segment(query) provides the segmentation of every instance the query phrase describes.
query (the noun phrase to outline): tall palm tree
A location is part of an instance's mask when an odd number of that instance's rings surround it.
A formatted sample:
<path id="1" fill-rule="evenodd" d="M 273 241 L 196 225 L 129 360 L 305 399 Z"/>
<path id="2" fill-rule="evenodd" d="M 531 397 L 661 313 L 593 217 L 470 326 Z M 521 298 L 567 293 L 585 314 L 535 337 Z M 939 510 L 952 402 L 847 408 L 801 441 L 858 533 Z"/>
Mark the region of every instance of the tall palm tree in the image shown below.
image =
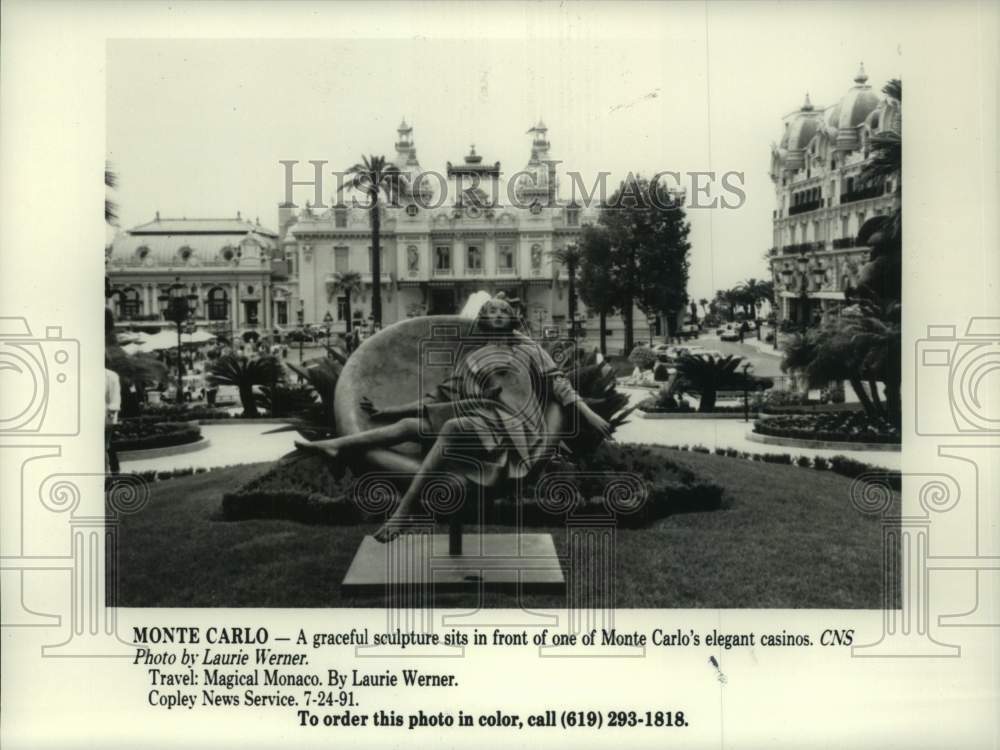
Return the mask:
<path id="1" fill-rule="evenodd" d="M 705 298 L 698 299 L 698 303 L 701 307 L 703 312 L 703 317 L 707 317 L 708 311 L 709 300 Z"/>
<path id="2" fill-rule="evenodd" d="M 552 251 L 550 257 L 567 268 L 568 282 L 568 315 L 570 323 L 571 336 L 575 339 L 577 327 L 576 319 L 577 309 L 577 298 L 576 289 L 577 273 L 583 254 L 580 248 L 575 245 L 569 245 Z"/>
<path id="3" fill-rule="evenodd" d="M 238 388 L 244 417 L 253 418 L 259 416 L 253 385 L 273 386 L 283 378 L 283 371 L 281 365 L 276 358 L 270 356 L 252 359 L 236 355 L 228 355 L 218 359 L 208 367 L 209 381 L 214 385 L 231 385 Z"/>
<path id="4" fill-rule="evenodd" d="M 352 296 L 362 288 L 362 279 L 360 274 L 355 271 L 347 271 L 345 272 L 336 272 L 332 280 L 328 286 L 328 296 L 332 299 L 334 293 L 339 292 L 344 295 L 346 303 L 345 308 L 346 330 L 349 334 L 352 330 Z"/>
<path id="5" fill-rule="evenodd" d="M 373 155 L 369 157 L 362 156 L 362 160 L 348 169 L 349 182 L 347 186 L 356 190 L 366 196 L 372 235 L 372 256 L 371 260 L 372 280 L 372 315 L 376 328 L 381 327 L 382 321 L 381 282 L 381 208 L 383 200 L 390 206 L 398 205 L 399 198 L 409 194 L 409 188 L 406 177 L 397 166 L 382 156 Z"/>

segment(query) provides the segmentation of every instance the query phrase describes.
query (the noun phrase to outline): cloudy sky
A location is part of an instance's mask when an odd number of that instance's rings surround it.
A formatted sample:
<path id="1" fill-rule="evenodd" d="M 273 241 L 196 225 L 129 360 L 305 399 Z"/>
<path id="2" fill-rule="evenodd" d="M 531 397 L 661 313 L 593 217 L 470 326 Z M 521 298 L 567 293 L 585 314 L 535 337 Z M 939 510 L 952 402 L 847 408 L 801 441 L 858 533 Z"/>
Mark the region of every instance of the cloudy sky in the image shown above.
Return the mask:
<path id="1" fill-rule="evenodd" d="M 902 74 L 904 51 L 894 36 L 892 9 L 850 4 L 747 2 L 632 6 L 632 13 L 587 13 L 588 6 L 547 7 L 544 15 L 507 5 L 484 8 L 478 16 L 432 24 L 399 38 L 120 40 L 108 43 L 107 154 L 121 181 L 116 195 L 123 229 L 150 220 L 158 209 L 163 217 L 245 216 L 275 228 L 284 185 L 280 160 L 328 160 L 328 169 L 348 167 L 363 154 L 392 154 L 396 128 L 403 116 L 412 125 L 422 167 L 443 170 L 446 161 L 459 162 L 472 142 L 488 162 L 499 160 L 507 174 L 524 166 L 531 150 L 527 129 L 541 117 L 548 124 L 553 157 L 590 180 L 602 170 L 618 178 L 630 171 L 742 171 L 747 200 L 739 209 L 690 209 L 692 274 L 688 292 L 696 299 L 752 276 L 766 276 L 763 255 L 770 245 L 774 191 L 768 175 L 771 143 L 780 137 L 782 115 L 799 107 L 807 90 L 816 106 L 831 104 L 847 91 L 862 59 L 875 88 Z M 312 195 L 305 187 L 295 195 L 300 204 Z M 489 22 L 507 10 L 503 25 Z"/>

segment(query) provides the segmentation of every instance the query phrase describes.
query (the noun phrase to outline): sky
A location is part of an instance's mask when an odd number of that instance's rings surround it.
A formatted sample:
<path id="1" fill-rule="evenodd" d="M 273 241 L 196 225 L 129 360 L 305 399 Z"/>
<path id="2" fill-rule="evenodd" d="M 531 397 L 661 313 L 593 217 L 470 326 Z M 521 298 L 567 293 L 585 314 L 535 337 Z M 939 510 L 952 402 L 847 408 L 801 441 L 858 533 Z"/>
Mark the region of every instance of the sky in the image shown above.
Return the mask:
<path id="1" fill-rule="evenodd" d="M 816 107 L 834 103 L 847 91 L 862 60 L 877 91 L 888 78 L 902 77 L 903 51 L 892 30 L 900 27 L 890 5 L 746 2 L 631 6 L 608 23 L 582 12 L 583 5 L 544 15 L 544 25 L 527 10 L 512 16 L 500 35 L 490 36 L 491 23 L 440 27 L 436 33 L 377 39 L 127 39 L 108 42 L 107 156 L 120 181 L 114 195 L 123 229 L 151 220 L 157 210 L 164 217 L 246 217 L 276 229 L 278 204 L 284 197 L 284 160 L 302 161 L 299 180 L 311 177 L 308 160 L 327 160 L 329 170 L 347 168 L 363 154 L 393 155 L 397 127 L 403 117 L 411 124 L 422 168 L 444 170 L 446 161 L 460 162 L 472 143 L 487 162 L 499 161 L 505 174 L 524 167 L 530 155 L 529 126 L 544 118 L 559 171 L 577 170 L 588 184 L 603 170 L 614 184 L 629 171 L 650 175 L 658 171 L 741 172 L 746 200 L 738 209 L 691 208 L 689 295 L 696 300 L 751 277 L 766 277 L 775 194 L 769 174 L 771 144 L 781 138 L 781 117 L 800 106 L 807 91 Z M 301 205 L 312 195 L 308 187 L 294 194 Z"/>

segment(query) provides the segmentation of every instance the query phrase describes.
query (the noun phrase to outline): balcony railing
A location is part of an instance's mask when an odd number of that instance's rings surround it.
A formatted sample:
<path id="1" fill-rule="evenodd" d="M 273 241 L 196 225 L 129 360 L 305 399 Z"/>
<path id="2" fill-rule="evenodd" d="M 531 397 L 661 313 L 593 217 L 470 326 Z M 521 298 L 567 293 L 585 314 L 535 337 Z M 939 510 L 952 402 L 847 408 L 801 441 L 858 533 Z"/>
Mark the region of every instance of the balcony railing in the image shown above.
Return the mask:
<path id="1" fill-rule="evenodd" d="M 786 245 L 781 248 L 781 253 L 786 255 L 812 252 L 824 249 L 823 243 L 819 242 L 804 242 L 806 243 L 801 243 Z"/>
<path id="2" fill-rule="evenodd" d="M 832 249 L 846 249 L 855 247 L 856 243 L 856 239 L 853 237 L 845 237 L 832 240 Z"/>
<path id="3" fill-rule="evenodd" d="M 886 192 L 884 183 L 840 193 L 840 204 L 846 204 L 862 200 L 880 197 Z"/>
<path id="4" fill-rule="evenodd" d="M 791 216 L 815 210 L 822 206 L 822 200 L 820 199 L 804 202 L 789 208 L 789 215 Z"/>

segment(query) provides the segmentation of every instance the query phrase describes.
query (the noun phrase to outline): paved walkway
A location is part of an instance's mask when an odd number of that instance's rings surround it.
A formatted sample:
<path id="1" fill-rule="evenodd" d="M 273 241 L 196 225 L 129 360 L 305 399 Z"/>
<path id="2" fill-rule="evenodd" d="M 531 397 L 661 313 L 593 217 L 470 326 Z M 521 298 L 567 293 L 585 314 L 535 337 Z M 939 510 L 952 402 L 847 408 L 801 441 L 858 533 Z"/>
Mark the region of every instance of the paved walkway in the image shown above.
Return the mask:
<path id="1" fill-rule="evenodd" d="M 163 471 L 185 468 L 216 468 L 230 465 L 272 461 L 294 449 L 293 441 L 299 438 L 298 433 L 293 431 L 271 434 L 266 433 L 282 426 L 278 424 L 258 423 L 240 423 L 235 419 L 233 424 L 201 425 L 202 434 L 210 441 L 208 446 L 199 451 L 171 456 L 121 461 L 122 472 L 137 472 L 150 470 Z"/>
<path id="2" fill-rule="evenodd" d="M 747 437 L 753 425 L 738 419 L 691 419 L 647 420 L 634 416 L 616 434 L 616 440 L 625 443 L 644 443 L 666 445 L 702 445 L 711 449 L 719 447 L 757 453 L 821 456 L 847 455 L 870 464 L 895 469 L 901 467 L 901 454 L 896 452 L 827 450 L 795 448 L 751 442 Z M 294 448 L 293 442 L 299 435 L 293 431 L 271 434 L 266 433 L 282 425 L 243 423 L 234 420 L 233 424 L 202 425 L 202 434 L 210 440 L 210 445 L 201 451 L 179 455 L 121 462 L 123 471 L 170 470 L 185 468 L 210 468 L 275 460 Z M 631 403 L 636 403 L 652 394 L 647 389 L 622 389 L 629 395 Z"/>
<path id="3" fill-rule="evenodd" d="M 682 445 L 702 445 L 708 448 L 731 448 L 752 453 L 801 455 L 831 457 L 835 455 L 845 455 L 870 464 L 898 470 L 901 466 L 901 452 L 828 450 L 770 445 L 751 441 L 746 437 L 752 430 L 752 421 L 748 423 L 740 419 L 669 419 L 651 420 L 643 419 L 633 414 L 628 422 L 616 432 L 616 438 L 619 442 L 644 443 L 677 446 Z M 623 388 L 630 398 L 630 403 L 635 404 L 653 394 L 651 390 Z"/>

